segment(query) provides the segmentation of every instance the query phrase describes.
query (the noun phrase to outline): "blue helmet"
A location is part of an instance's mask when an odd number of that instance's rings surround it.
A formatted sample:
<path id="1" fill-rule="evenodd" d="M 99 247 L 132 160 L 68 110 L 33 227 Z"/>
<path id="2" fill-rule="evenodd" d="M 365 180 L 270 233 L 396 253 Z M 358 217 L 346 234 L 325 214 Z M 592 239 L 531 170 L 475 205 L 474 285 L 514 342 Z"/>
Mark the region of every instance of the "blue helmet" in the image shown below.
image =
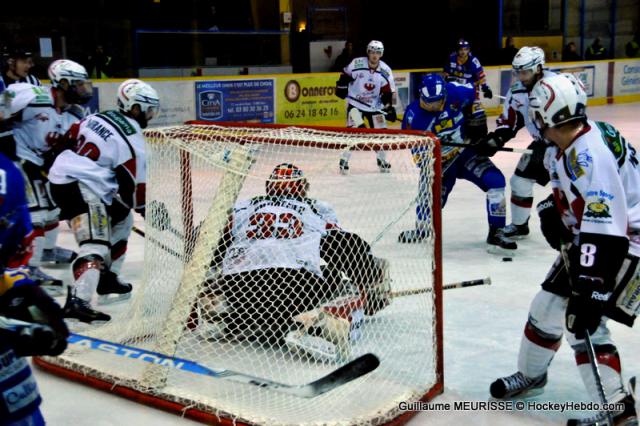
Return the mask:
<path id="1" fill-rule="evenodd" d="M 470 49 L 470 43 L 464 39 L 460 39 L 457 44 L 457 49 L 466 48 Z"/>
<path id="2" fill-rule="evenodd" d="M 431 73 L 423 77 L 420 90 L 420 98 L 423 102 L 428 103 L 436 102 L 446 98 L 447 95 L 446 84 L 443 78 L 439 74 Z"/>

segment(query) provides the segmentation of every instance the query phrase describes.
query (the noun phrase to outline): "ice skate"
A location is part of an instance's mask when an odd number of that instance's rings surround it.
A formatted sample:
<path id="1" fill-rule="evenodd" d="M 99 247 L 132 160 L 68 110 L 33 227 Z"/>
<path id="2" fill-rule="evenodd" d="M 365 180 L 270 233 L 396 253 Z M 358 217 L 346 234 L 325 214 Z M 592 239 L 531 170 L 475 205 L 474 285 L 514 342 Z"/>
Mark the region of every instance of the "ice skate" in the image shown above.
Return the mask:
<path id="1" fill-rule="evenodd" d="M 520 225 L 512 224 L 514 223 L 508 225 L 503 228 L 504 237 L 516 240 L 517 239 L 521 239 L 529 235 L 528 219 L 524 224 Z"/>
<path id="2" fill-rule="evenodd" d="M 516 397 L 533 396 L 541 394 L 547 382 L 547 375 L 545 374 L 536 378 L 530 378 L 519 372 L 517 372 L 509 376 L 501 378 L 493 382 L 490 387 L 490 392 L 493 397 L 499 399 L 508 399 Z"/>
<path id="3" fill-rule="evenodd" d="M 132 286 L 130 283 L 125 283 L 121 282 L 118 276 L 113 272 L 108 270 L 101 273 L 99 282 L 97 287 L 98 299 L 98 305 L 105 305 L 120 302 L 131 298 Z"/>
<path id="4" fill-rule="evenodd" d="M 72 250 L 67 249 L 60 247 L 56 247 L 51 249 L 44 249 L 43 252 L 42 262 L 46 262 L 58 264 L 69 264 L 77 257 L 77 253 Z"/>
<path id="5" fill-rule="evenodd" d="M 111 317 L 107 314 L 92 309 L 88 302 L 75 296 L 75 293 L 70 286 L 68 290 L 67 300 L 63 308 L 64 318 L 74 319 L 81 322 L 89 324 L 95 324 L 104 323 L 110 321 Z"/>
<path id="6" fill-rule="evenodd" d="M 516 242 L 509 238 L 507 238 L 504 234 L 503 228 L 490 228 L 490 230 L 487 239 L 488 248 L 487 249 L 488 252 L 494 254 L 498 254 L 511 256 L 515 255 L 517 248 Z"/>

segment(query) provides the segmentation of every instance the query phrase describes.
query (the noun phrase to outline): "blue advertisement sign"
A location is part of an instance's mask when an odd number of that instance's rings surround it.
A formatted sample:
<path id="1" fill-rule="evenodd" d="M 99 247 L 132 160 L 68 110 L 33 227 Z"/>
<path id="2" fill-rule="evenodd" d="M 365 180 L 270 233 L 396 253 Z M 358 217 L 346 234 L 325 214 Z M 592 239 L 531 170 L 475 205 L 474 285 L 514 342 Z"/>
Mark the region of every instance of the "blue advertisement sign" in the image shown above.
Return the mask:
<path id="1" fill-rule="evenodd" d="M 236 122 L 251 121 L 265 123 L 273 123 L 275 115 L 274 110 L 274 79 L 256 79 L 250 80 L 200 81 L 195 83 L 196 97 L 196 116 L 198 120 L 215 121 L 232 121 Z"/>
<path id="2" fill-rule="evenodd" d="M 93 87 L 93 93 L 92 97 L 88 103 L 84 105 L 82 105 L 82 107 L 85 112 L 85 116 L 99 112 L 99 90 L 97 87 Z"/>

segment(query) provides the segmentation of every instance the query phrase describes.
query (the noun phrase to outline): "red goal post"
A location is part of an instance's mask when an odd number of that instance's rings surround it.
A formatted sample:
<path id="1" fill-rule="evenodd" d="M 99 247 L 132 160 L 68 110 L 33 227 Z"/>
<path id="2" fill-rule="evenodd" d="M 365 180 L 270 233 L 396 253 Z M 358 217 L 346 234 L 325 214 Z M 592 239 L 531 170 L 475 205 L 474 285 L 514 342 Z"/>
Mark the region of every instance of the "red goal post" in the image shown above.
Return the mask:
<path id="1" fill-rule="evenodd" d="M 214 379 L 204 382 L 162 366 L 150 366 L 131 360 L 129 365 L 116 357 L 73 348 L 60 357 L 34 358 L 36 365 L 52 372 L 134 400 L 212 424 L 290 423 L 289 411 L 299 413 L 301 423 L 350 421 L 371 424 L 403 424 L 415 413 L 399 411 L 398 401 L 430 400 L 443 391 L 443 347 L 440 143 L 432 133 L 414 131 L 243 123 L 217 123 L 193 121 L 181 126 L 145 130 L 148 142 L 148 179 L 147 202 L 156 201 L 167 205 L 166 223 L 158 230 L 147 214 L 145 256 L 145 283 L 134 283 L 134 296 L 128 306 L 114 314 L 111 323 L 83 332 L 95 337 L 182 358 L 233 369 L 292 383 L 307 382 L 333 366 L 283 355 L 277 347 L 261 348 L 235 347 L 227 342 L 205 341 L 195 335 L 201 326 L 192 314 L 210 267 L 210 255 L 220 239 L 226 212 L 239 199 L 261 195 L 269 171 L 279 162 L 299 163 L 311 185 L 310 196 L 333 204 L 344 227 L 368 240 L 375 255 L 390 259 L 393 290 L 432 287 L 428 293 L 394 300 L 390 306 L 365 322 L 361 350 L 380 354 L 381 366 L 365 377 L 309 402 L 270 395 L 267 390 L 256 390 Z M 396 241 L 397 231 L 414 223 L 413 207 L 420 179 L 428 179 L 431 236 L 425 243 L 402 245 Z M 428 177 L 423 178 L 412 160 L 411 148 L 426 148 Z M 392 166 L 391 173 L 378 173 L 373 151 L 386 151 Z M 338 174 L 338 160 L 345 149 L 352 152 L 350 175 Z M 363 405 L 362 392 L 374 392 L 370 408 L 341 407 L 341 400 Z M 167 252 L 164 246 L 184 255 L 180 258 Z M 426 364 L 414 370 L 413 363 Z M 332 418 L 333 411 L 345 411 Z"/>

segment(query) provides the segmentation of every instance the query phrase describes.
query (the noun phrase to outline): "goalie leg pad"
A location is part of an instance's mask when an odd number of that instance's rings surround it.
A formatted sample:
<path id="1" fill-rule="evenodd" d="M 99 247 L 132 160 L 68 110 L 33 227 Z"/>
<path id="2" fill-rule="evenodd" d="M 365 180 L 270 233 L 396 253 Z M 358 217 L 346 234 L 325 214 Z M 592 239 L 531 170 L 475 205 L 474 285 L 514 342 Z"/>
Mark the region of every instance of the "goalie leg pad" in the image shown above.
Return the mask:
<path id="1" fill-rule="evenodd" d="M 530 307 L 529 316 L 521 342 L 518 360 L 518 370 L 528 377 L 533 378 L 546 374 L 548 367 L 560 345 L 564 329 L 564 313 L 566 309 L 567 299 L 541 289 L 534 298 Z"/>
<path id="2" fill-rule="evenodd" d="M 294 317 L 294 329 L 288 333 L 284 341 L 290 350 L 304 356 L 308 356 L 321 361 L 339 362 L 351 358 L 352 344 L 361 338 L 364 319 L 363 304 L 361 300 L 356 297 L 347 296 L 332 301 L 319 308 L 299 314 Z"/>

